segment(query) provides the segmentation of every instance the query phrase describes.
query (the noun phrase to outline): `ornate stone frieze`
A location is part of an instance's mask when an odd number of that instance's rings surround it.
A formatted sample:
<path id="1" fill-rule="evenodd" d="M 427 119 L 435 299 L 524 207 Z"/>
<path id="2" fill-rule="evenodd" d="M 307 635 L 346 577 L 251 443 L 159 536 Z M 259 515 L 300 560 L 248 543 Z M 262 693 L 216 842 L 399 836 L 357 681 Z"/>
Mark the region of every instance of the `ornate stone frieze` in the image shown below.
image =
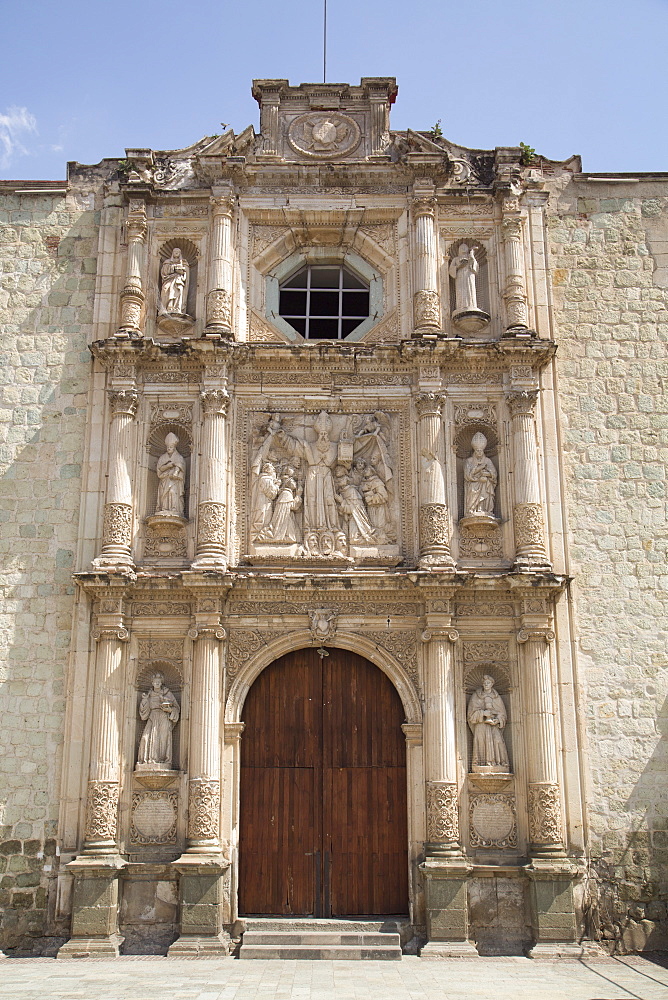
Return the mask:
<path id="1" fill-rule="evenodd" d="M 530 783 L 528 788 L 529 798 L 529 839 L 532 844 L 539 845 L 553 845 L 557 846 L 563 844 L 563 837 L 560 794 L 558 785 L 545 783 Z"/>
<path id="2" fill-rule="evenodd" d="M 144 549 L 144 556 L 154 559 L 185 559 L 187 552 L 187 545 L 185 531 L 182 525 L 163 521 L 162 523 L 148 524 L 146 530 L 146 539 Z"/>
<path id="3" fill-rule="evenodd" d="M 488 641 L 466 640 L 464 643 L 464 660 L 467 662 L 507 662 L 509 657 L 509 650 L 507 641 Z"/>
<path id="4" fill-rule="evenodd" d="M 459 404 L 455 406 L 454 413 L 455 425 L 465 425 L 471 423 L 483 423 L 495 428 L 497 423 L 497 409 L 494 404 L 486 403 L 473 403 L 469 404 Z"/>
<path id="5" fill-rule="evenodd" d="M 512 848 L 517 846 L 517 829 L 515 801 L 512 795 L 489 793 L 471 795 L 469 802 L 469 829 L 470 847 L 475 848 Z"/>
<path id="6" fill-rule="evenodd" d="M 152 403 L 150 413 L 150 421 L 151 427 L 156 427 L 166 423 L 176 423 L 187 427 L 192 424 L 193 409 L 191 403 L 171 402 L 166 403 Z"/>
<path id="7" fill-rule="evenodd" d="M 198 548 L 211 544 L 219 545 L 224 547 L 226 542 L 226 504 L 217 502 L 207 501 L 200 504 L 198 510 L 197 540 Z"/>
<path id="8" fill-rule="evenodd" d="M 190 615 L 191 607 L 189 603 L 172 601 L 144 601 L 132 603 L 132 615 L 135 617 L 166 617 Z"/>
<path id="9" fill-rule="evenodd" d="M 189 781 L 188 832 L 189 841 L 217 840 L 219 833 L 220 803 L 220 781 L 216 779 L 192 778 Z"/>
<path id="10" fill-rule="evenodd" d="M 101 781 L 89 781 L 87 793 L 86 828 L 86 841 L 114 841 L 116 837 L 118 804 L 119 804 L 119 786 L 117 782 Z"/>
<path id="11" fill-rule="evenodd" d="M 460 525 L 459 550 L 459 556 L 463 559 L 498 559 L 502 557 L 503 551 L 502 533 L 498 526 L 492 526 L 483 530 L 473 525 Z"/>
<path id="12" fill-rule="evenodd" d="M 176 843 L 178 808 L 178 793 L 174 791 L 144 791 L 133 793 L 132 800 L 130 839 L 131 843 L 141 845 L 166 845 Z"/>
<path id="13" fill-rule="evenodd" d="M 491 602 L 462 603 L 456 606 L 455 613 L 457 617 L 508 617 L 513 616 L 514 612 L 513 604 L 507 603 L 495 603 Z"/>
<path id="14" fill-rule="evenodd" d="M 183 639 L 146 639 L 139 641 L 138 648 L 138 656 L 140 661 L 156 659 L 177 661 L 180 663 L 183 653 Z"/>
<path id="15" fill-rule="evenodd" d="M 145 370 L 143 373 L 143 381 L 146 383 L 163 383 L 167 384 L 186 383 L 199 383 L 201 378 L 200 372 L 198 371 L 159 369 L 161 370 Z"/>
<path id="16" fill-rule="evenodd" d="M 459 839 L 459 822 L 458 793 L 457 784 L 437 781 L 428 781 L 426 786 L 427 796 L 427 840 L 432 843 L 456 843 Z"/>
<path id="17" fill-rule="evenodd" d="M 337 600 L 327 603 L 336 611 L 339 616 L 348 615 L 376 615 L 386 617 L 417 616 L 422 613 L 422 605 L 415 603 L 376 602 L 346 601 Z M 231 599 L 229 606 L 229 614 L 236 615 L 274 615 L 297 614 L 302 615 L 308 613 L 305 604 L 292 601 L 252 601 Z"/>

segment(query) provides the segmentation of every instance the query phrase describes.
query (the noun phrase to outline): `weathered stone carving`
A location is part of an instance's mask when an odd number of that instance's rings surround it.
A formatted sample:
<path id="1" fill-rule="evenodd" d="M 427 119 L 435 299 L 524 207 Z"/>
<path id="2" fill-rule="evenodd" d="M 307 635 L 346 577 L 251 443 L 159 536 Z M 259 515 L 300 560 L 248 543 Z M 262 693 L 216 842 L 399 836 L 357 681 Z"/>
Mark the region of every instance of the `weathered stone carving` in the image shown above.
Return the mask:
<path id="1" fill-rule="evenodd" d="M 129 548 L 132 540 L 132 506 L 127 503 L 106 503 L 104 511 L 103 542 L 105 546 L 110 545 L 116 545 Z"/>
<path id="2" fill-rule="evenodd" d="M 430 327 L 438 329 L 440 325 L 440 297 L 437 291 L 428 289 L 422 289 L 415 294 L 414 301 L 414 319 L 416 327 Z"/>
<path id="3" fill-rule="evenodd" d="M 265 644 L 265 638 L 260 632 L 248 629 L 231 629 L 229 632 L 227 666 L 227 673 L 231 676 L 236 675 L 240 666 L 252 656 L 259 648 Z"/>
<path id="4" fill-rule="evenodd" d="M 119 798 L 119 786 L 117 782 L 92 780 L 88 782 L 86 828 L 86 841 L 114 841 L 116 836 L 117 817 Z"/>
<path id="5" fill-rule="evenodd" d="M 208 501 L 199 505 L 198 512 L 198 549 L 210 544 L 224 547 L 226 535 L 226 504 Z"/>
<path id="6" fill-rule="evenodd" d="M 486 673 L 483 678 L 482 687 L 477 688 L 468 701 L 467 720 L 473 736 L 472 771 L 496 772 L 507 773 L 509 769 L 509 761 L 503 733 L 507 720 L 507 712 L 503 701 L 494 686 L 494 678 Z"/>
<path id="7" fill-rule="evenodd" d="M 186 314 L 187 295 L 190 276 L 190 268 L 188 262 L 184 259 L 180 247 L 175 247 L 172 251 L 171 255 L 162 265 L 160 271 L 162 281 L 160 293 L 160 312 L 166 314 L 177 314 L 182 315 Z"/>
<path id="8" fill-rule="evenodd" d="M 143 845 L 171 844 L 176 843 L 178 798 L 178 792 L 153 791 L 133 792 L 130 837 L 131 843 Z"/>
<path id="9" fill-rule="evenodd" d="M 456 843 L 459 839 L 459 823 L 457 785 L 452 783 L 428 781 L 426 786 L 427 792 L 427 838 L 430 843 Z"/>
<path id="10" fill-rule="evenodd" d="M 184 458 L 178 451 L 176 447 L 179 441 L 178 437 L 172 433 L 168 433 L 165 438 L 166 452 L 158 459 L 156 471 L 158 477 L 157 514 L 168 514 L 183 517 L 184 512 L 186 463 Z"/>
<path id="11" fill-rule="evenodd" d="M 483 433 L 479 432 L 474 434 L 471 442 L 473 453 L 464 463 L 464 517 L 493 517 L 496 486 L 498 477 L 494 464 L 485 454 L 487 439 Z"/>
<path id="12" fill-rule="evenodd" d="M 220 783 L 218 779 L 192 778 L 189 781 L 189 798 L 188 835 L 189 839 L 194 841 L 209 840 L 217 840 L 219 833 L 220 794 Z"/>
<path id="13" fill-rule="evenodd" d="M 470 843 L 471 848 L 483 847 L 508 848 L 517 846 L 516 811 L 514 799 L 511 795 L 483 793 L 471 796 L 469 803 Z"/>
<path id="14" fill-rule="evenodd" d="M 513 511 L 515 538 L 517 546 L 538 547 L 543 548 L 544 521 L 541 504 L 535 503 L 524 503 L 515 505 Z"/>
<path id="15" fill-rule="evenodd" d="M 142 695 L 139 707 L 140 718 L 146 723 L 140 740 L 137 763 L 139 769 L 143 766 L 157 766 L 161 769 L 168 770 L 172 768 L 172 733 L 181 713 L 174 694 L 164 685 L 164 675 L 159 671 L 152 676 L 151 688 Z"/>
<path id="16" fill-rule="evenodd" d="M 555 784 L 540 783 L 529 783 L 529 839 L 532 844 L 541 845 L 561 845 L 563 841 L 559 787 Z"/>
<path id="17" fill-rule="evenodd" d="M 147 519 L 146 539 L 144 549 L 144 556 L 151 559 L 172 560 L 185 560 L 187 553 L 187 546 L 185 532 L 183 525 L 183 518 L 155 516 Z"/>
<path id="18" fill-rule="evenodd" d="M 309 113 L 295 118 L 290 124 L 287 135 L 290 146 L 297 152 L 306 157 L 317 159 L 328 159 L 345 156 L 352 152 L 359 143 L 361 136 L 359 127 L 353 118 L 338 112 L 328 112 L 326 113 Z"/>
<path id="19" fill-rule="evenodd" d="M 333 637 L 336 631 L 337 619 L 337 612 L 330 609 L 312 609 L 308 611 L 311 633 L 314 640 L 322 642 Z"/>
<path id="20" fill-rule="evenodd" d="M 323 410 L 311 420 L 292 419 L 292 427 L 287 424 L 288 418 L 275 413 L 269 416 L 255 439 L 251 463 L 250 517 L 250 540 L 255 551 L 250 557 L 301 558 L 349 561 L 359 558 L 398 558 L 398 550 L 393 546 L 396 536 L 389 511 L 392 498 L 392 469 L 389 458 L 389 418 L 382 411 L 364 415 L 332 415 Z"/>

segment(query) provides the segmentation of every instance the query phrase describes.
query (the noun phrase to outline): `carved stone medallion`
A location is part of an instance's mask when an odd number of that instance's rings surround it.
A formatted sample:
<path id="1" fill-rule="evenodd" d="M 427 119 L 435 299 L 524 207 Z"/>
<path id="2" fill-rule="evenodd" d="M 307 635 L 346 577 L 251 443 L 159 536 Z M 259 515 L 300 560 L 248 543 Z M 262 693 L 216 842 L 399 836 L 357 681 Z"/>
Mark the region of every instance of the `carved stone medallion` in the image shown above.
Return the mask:
<path id="1" fill-rule="evenodd" d="M 361 135 L 359 127 L 353 119 L 338 112 L 321 112 L 301 115 L 292 121 L 288 129 L 288 142 L 295 152 L 310 158 L 328 159 L 346 156 L 356 148 L 360 141 Z"/>

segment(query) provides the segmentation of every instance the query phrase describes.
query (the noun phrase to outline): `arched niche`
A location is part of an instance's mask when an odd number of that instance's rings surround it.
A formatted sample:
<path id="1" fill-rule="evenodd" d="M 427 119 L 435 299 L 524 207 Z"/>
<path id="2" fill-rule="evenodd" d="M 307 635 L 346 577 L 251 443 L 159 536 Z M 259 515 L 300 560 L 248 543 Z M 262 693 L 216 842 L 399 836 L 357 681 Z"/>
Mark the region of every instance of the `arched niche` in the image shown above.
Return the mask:
<path id="1" fill-rule="evenodd" d="M 146 500 L 146 515 L 150 516 L 156 513 L 158 488 L 157 464 L 158 460 L 166 451 L 165 437 L 172 432 L 178 439 L 176 448 L 185 460 L 186 466 L 184 504 L 184 517 L 189 518 L 190 473 L 192 449 L 192 430 L 190 426 L 177 420 L 162 420 L 152 426 L 146 444 L 146 448 L 149 456 L 148 465 L 148 478 Z"/>
<path id="2" fill-rule="evenodd" d="M 451 316 L 456 310 L 455 278 L 450 274 L 450 265 L 459 255 L 462 247 L 466 245 L 469 250 L 473 250 L 478 264 L 478 272 L 475 280 L 477 300 L 477 308 L 484 313 L 490 314 L 489 266 L 487 250 L 484 244 L 472 236 L 459 238 L 451 244 L 448 250 L 447 257 L 449 284 L 449 299 Z"/>

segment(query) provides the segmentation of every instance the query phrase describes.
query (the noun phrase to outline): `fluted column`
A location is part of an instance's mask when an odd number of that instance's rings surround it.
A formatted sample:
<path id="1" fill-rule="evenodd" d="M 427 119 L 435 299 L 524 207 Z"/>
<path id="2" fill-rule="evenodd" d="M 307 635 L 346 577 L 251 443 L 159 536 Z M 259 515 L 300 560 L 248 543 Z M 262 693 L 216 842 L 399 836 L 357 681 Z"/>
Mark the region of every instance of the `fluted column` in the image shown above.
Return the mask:
<path id="1" fill-rule="evenodd" d="M 142 259 L 147 228 L 145 204 L 143 200 L 134 199 L 130 201 L 127 223 L 128 251 L 127 258 L 127 268 L 125 285 L 120 295 L 121 323 L 116 335 L 120 337 L 141 336 L 143 328 L 145 295 L 142 280 Z"/>
<path id="2" fill-rule="evenodd" d="M 213 217 L 207 298 L 206 303 L 206 326 L 205 335 L 209 337 L 230 337 L 232 330 L 232 227 L 233 204 L 232 194 L 228 191 L 223 195 L 211 199 Z"/>
<path id="3" fill-rule="evenodd" d="M 226 441 L 226 415 L 230 396 L 224 388 L 206 388 L 200 394 L 203 417 L 201 454 L 201 484 L 199 498 L 197 536 L 197 552 L 193 568 L 204 569 L 226 569 L 226 514 L 227 468 Z"/>
<path id="4" fill-rule="evenodd" d="M 524 259 L 523 234 L 522 221 L 520 217 L 506 217 L 502 224 L 502 229 L 505 251 L 505 283 L 503 293 L 506 310 L 506 329 L 527 329 L 528 314 Z"/>
<path id="5" fill-rule="evenodd" d="M 522 648 L 523 667 L 521 677 L 525 710 L 525 720 L 529 821 L 529 838 L 533 855 L 563 854 L 564 842 L 558 772 L 556 737 L 556 716 L 553 695 L 549 643 L 554 640 L 554 633 L 547 627 L 526 626 L 518 632 L 517 639 Z"/>
<path id="6" fill-rule="evenodd" d="M 123 668 L 123 649 L 129 635 L 121 620 L 114 624 L 102 623 L 107 616 L 101 616 L 93 636 L 97 643 L 95 673 L 91 753 L 87 794 L 84 854 L 104 855 L 117 853 L 117 820 L 120 784 L 120 753 L 124 695 Z"/>
<path id="7" fill-rule="evenodd" d="M 513 477 L 514 501 L 513 516 L 517 568 L 550 566 L 545 546 L 543 511 L 541 502 L 535 418 L 535 409 L 538 390 L 514 391 L 506 396 L 512 419 L 513 449 L 514 456 Z"/>
<path id="8" fill-rule="evenodd" d="M 103 542 L 101 553 L 93 562 L 93 567 L 99 569 L 133 566 L 131 550 L 132 542 L 133 496 L 131 473 L 131 464 L 133 448 L 133 420 L 136 412 L 138 395 L 134 388 L 110 389 L 108 393 L 111 412 L 111 421 L 109 437 L 107 489 L 104 511 Z"/>
<path id="9" fill-rule="evenodd" d="M 443 430 L 441 417 L 442 397 L 439 393 L 427 392 L 415 396 L 416 409 L 419 417 L 418 442 L 420 457 L 419 499 L 420 568 L 454 569 L 450 548 L 450 519 L 446 497 Z"/>
<path id="10" fill-rule="evenodd" d="M 457 777 L 457 753 L 455 703 L 455 671 L 454 644 L 460 636 L 452 627 L 428 627 L 422 634 L 425 650 L 424 753 L 427 812 L 427 842 L 424 852 L 429 856 L 448 856 L 461 853 Z"/>
<path id="11" fill-rule="evenodd" d="M 220 784 L 221 770 L 220 715 L 222 702 L 220 644 L 226 633 L 220 625 L 211 621 L 205 624 L 198 624 L 187 633 L 194 643 L 191 694 L 191 722 L 190 727 L 187 853 L 220 855 Z"/>
<path id="12" fill-rule="evenodd" d="M 414 278 L 415 282 L 414 305 L 414 337 L 437 336 L 441 329 L 441 314 L 438 275 L 437 240 L 435 223 L 436 205 L 435 198 L 428 196 L 416 197 L 413 203 L 414 240 Z"/>
<path id="13" fill-rule="evenodd" d="M 372 155 L 383 154 L 389 142 L 389 105 L 386 93 L 375 95 L 370 95 L 371 127 Z"/>

